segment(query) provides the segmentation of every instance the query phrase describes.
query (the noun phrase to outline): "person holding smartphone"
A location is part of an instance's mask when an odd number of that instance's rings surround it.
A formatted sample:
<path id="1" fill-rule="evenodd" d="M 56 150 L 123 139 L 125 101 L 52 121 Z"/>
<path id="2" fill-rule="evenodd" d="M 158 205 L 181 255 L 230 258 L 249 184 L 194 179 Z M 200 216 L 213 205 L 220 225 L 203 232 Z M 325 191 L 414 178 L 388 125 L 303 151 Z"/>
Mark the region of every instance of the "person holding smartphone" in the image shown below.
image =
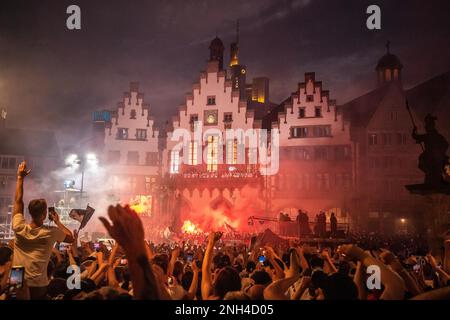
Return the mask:
<path id="1" fill-rule="evenodd" d="M 54 209 L 49 210 L 49 219 L 54 222 L 56 226 L 45 226 L 44 222 L 47 216 L 47 204 L 45 199 L 35 199 L 30 201 L 28 207 L 29 214 L 31 215 L 31 222 L 27 223 L 24 217 L 23 186 L 25 178 L 31 170 L 27 169 L 25 160 L 18 166 L 16 188 L 12 224 L 15 235 L 13 259 L 13 267 L 18 266 L 23 267 L 24 271 L 24 283 L 17 295 L 18 299 L 45 299 L 47 287 L 49 281 L 47 277 L 47 267 L 55 242 L 63 242 L 72 243 L 74 239 L 71 231 L 64 226 L 60 221 L 59 216 Z"/>

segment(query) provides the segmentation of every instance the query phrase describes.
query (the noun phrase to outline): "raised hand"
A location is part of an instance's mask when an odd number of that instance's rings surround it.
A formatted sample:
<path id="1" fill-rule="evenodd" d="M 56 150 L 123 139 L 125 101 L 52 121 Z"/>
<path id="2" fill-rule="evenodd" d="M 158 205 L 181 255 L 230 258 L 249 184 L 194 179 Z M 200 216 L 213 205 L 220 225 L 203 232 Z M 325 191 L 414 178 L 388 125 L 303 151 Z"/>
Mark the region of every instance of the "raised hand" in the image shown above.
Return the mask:
<path id="1" fill-rule="evenodd" d="M 57 212 L 55 211 L 51 211 L 53 212 L 49 212 L 49 219 L 53 221 L 56 224 L 60 223 L 60 218 Z"/>
<path id="2" fill-rule="evenodd" d="M 217 231 L 215 232 L 210 233 L 208 240 L 209 240 L 209 244 L 214 244 L 218 241 L 219 241 L 223 234 L 222 232 Z"/>
<path id="3" fill-rule="evenodd" d="M 362 249 L 355 245 L 351 244 L 346 244 L 338 247 L 338 253 L 349 258 L 351 260 L 356 260 L 358 261 L 363 259 L 363 258 L 366 254 L 363 249 Z"/>
<path id="4" fill-rule="evenodd" d="M 26 162 L 27 161 L 23 161 L 19 164 L 17 172 L 17 176 L 23 178 L 27 176 L 31 171 L 31 169 L 27 169 Z"/>
<path id="5" fill-rule="evenodd" d="M 144 231 L 142 223 L 136 212 L 127 206 L 123 207 L 120 205 L 114 206 L 110 206 L 108 209 L 108 215 L 112 223 L 112 224 L 104 217 L 99 218 L 109 233 L 119 244 L 125 251 L 128 256 L 138 254 L 145 252 Z"/>

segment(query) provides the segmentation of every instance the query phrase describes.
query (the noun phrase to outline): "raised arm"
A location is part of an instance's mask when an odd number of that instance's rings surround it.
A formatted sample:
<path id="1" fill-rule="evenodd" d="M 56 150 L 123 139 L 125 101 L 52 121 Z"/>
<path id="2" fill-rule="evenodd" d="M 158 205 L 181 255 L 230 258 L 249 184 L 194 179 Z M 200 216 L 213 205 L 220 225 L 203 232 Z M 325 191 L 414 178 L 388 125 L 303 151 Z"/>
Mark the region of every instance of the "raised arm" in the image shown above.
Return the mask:
<path id="1" fill-rule="evenodd" d="M 180 253 L 180 249 L 181 248 L 177 247 L 173 249 L 171 253 L 171 256 L 167 270 L 167 276 L 170 277 L 174 274 L 173 273 L 174 267 Z"/>
<path id="2" fill-rule="evenodd" d="M 211 265 L 213 257 L 214 244 L 221 238 L 222 234 L 221 232 L 211 232 L 208 238 L 208 242 L 205 253 L 202 265 L 202 279 L 201 288 L 202 300 L 206 300 L 210 297 L 212 289 L 212 284 Z"/>
<path id="3" fill-rule="evenodd" d="M 396 256 L 389 251 L 385 250 L 380 255 L 381 260 L 387 265 L 390 265 L 392 269 L 400 275 L 404 281 L 407 289 L 414 296 L 419 294 L 423 292 L 416 281 L 411 275 L 403 266 Z"/>
<path id="4" fill-rule="evenodd" d="M 74 238 L 72 232 L 66 227 L 61 223 L 59 216 L 56 212 L 57 211 L 52 211 L 54 212 L 49 213 L 49 216 L 56 225 L 65 235 L 63 242 L 69 243 L 73 243 L 74 242 Z"/>
<path id="5" fill-rule="evenodd" d="M 23 188 L 23 183 L 25 178 L 31 171 L 31 169 L 27 169 L 26 165 L 26 161 L 24 161 L 19 164 L 17 172 L 17 178 L 15 196 L 13 212 L 13 216 L 17 214 L 18 213 L 22 213 L 23 215 L 24 210 L 23 193 L 24 195 Z"/>
<path id="6" fill-rule="evenodd" d="M 148 299 L 157 300 L 162 298 L 155 275 L 148 260 L 144 239 L 144 231 L 142 223 L 136 212 L 135 212 L 127 206 L 125 207 L 118 205 L 114 207 L 111 205 L 108 209 L 108 215 L 112 222 L 112 224 L 104 217 L 99 218 L 109 233 L 119 244 L 124 250 L 128 259 L 130 275 L 133 287 L 134 297 L 137 299 Z"/>
<path id="7" fill-rule="evenodd" d="M 444 285 L 446 285 L 449 283 L 450 279 L 450 275 L 448 274 L 439 266 L 438 265 L 435 258 L 430 254 L 429 253 L 426 257 L 426 259 L 430 264 L 435 272 L 438 274 L 439 278 Z"/>
<path id="8" fill-rule="evenodd" d="M 360 248 L 355 245 L 348 244 L 350 245 L 341 245 L 338 250 L 338 252 L 356 260 L 359 261 L 366 267 L 373 265 L 378 266 L 380 270 L 381 274 L 381 281 L 385 288 L 381 296 L 381 299 L 390 300 L 400 300 L 404 298 L 405 290 L 405 285 L 403 279 L 398 275 L 381 262 L 377 260 Z"/>
<path id="9" fill-rule="evenodd" d="M 192 281 L 190 287 L 188 291 L 188 297 L 189 299 L 194 300 L 196 296 L 198 287 L 199 271 L 199 269 L 197 265 L 196 266 L 196 261 L 193 261 L 192 265 L 193 275 Z"/>
<path id="10" fill-rule="evenodd" d="M 328 249 L 324 249 L 321 254 L 322 257 L 324 261 L 324 268 L 327 274 L 328 273 L 334 273 L 338 271 L 338 270 L 334 264 L 330 256 L 329 251 Z"/>
<path id="11" fill-rule="evenodd" d="M 300 272 L 301 268 L 298 255 L 296 251 L 292 251 L 290 257 L 290 265 L 289 269 L 285 273 L 286 277 L 283 279 L 277 280 L 271 283 L 264 291 L 264 298 L 267 300 L 285 300 L 289 298 L 285 294 L 289 287 L 291 286 L 299 280 L 301 276 Z"/>
<path id="12" fill-rule="evenodd" d="M 364 267 L 361 262 L 362 261 L 357 261 L 356 271 L 354 276 L 353 281 L 357 287 L 358 291 L 358 299 L 361 300 L 366 300 L 367 296 L 367 293 L 364 281 L 363 271 L 364 273 Z"/>
<path id="13" fill-rule="evenodd" d="M 284 269 L 279 265 L 276 259 L 277 258 L 281 261 L 274 251 L 273 248 L 267 245 L 266 247 L 265 245 L 266 252 L 266 256 L 268 260 L 272 265 L 275 271 L 275 279 L 281 279 L 285 278 L 284 268 L 285 269 L 287 269 L 285 264 L 283 262 Z"/>

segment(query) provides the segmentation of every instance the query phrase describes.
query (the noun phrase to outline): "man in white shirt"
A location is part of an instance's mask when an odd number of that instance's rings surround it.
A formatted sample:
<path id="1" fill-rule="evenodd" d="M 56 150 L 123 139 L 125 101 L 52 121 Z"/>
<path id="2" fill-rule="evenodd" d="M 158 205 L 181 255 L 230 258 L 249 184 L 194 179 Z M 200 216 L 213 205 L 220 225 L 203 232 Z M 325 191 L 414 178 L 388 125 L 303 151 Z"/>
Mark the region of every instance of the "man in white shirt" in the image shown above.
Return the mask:
<path id="1" fill-rule="evenodd" d="M 13 266 L 24 266 L 25 272 L 24 291 L 19 295 L 23 298 L 40 299 L 45 299 L 47 286 L 49 281 L 47 277 L 47 268 L 55 242 L 63 242 L 72 243 L 74 240 L 72 233 L 60 222 L 58 214 L 55 212 L 49 214 L 49 218 L 54 221 L 57 227 L 49 226 L 45 226 L 44 222 L 47 216 L 47 205 L 45 199 L 34 199 L 29 202 L 28 209 L 32 219 L 31 223 L 26 223 L 24 216 L 23 189 L 23 184 L 25 177 L 31 172 L 26 167 L 26 163 L 24 160 L 18 167 L 15 199 L 12 223 L 15 236 L 13 262 Z"/>

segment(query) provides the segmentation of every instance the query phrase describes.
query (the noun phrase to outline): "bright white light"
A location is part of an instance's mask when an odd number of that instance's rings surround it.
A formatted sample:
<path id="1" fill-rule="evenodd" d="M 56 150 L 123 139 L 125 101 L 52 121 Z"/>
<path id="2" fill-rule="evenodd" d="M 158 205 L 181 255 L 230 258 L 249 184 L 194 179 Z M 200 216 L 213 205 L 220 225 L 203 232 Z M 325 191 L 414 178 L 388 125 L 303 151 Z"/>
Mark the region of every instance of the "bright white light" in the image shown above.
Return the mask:
<path id="1" fill-rule="evenodd" d="M 70 166 L 74 166 L 74 165 L 78 164 L 78 156 L 75 154 L 71 154 L 67 156 L 65 160 L 65 164 Z"/>
<path id="2" fill-rule="evenodd" d="M 86 154 L 86 160 L 90 167 L 94 169 L 96 169 L 98 164 L 98 160 L 96 155 L 93 153 L 90 153 Z"/>
<path id="3" fill-rule="evenodd" d="M 97 161 L 97 158 L 95 154 L 93 153 L 90 153 L 86 154 L 86 159 L 89 161 Z"/>
<path id="4" fill-rule="evenodd" d="M 402 218 L 400 219 L 401 223 L 405 223 L 406 221 L 406 219 Z"/>

